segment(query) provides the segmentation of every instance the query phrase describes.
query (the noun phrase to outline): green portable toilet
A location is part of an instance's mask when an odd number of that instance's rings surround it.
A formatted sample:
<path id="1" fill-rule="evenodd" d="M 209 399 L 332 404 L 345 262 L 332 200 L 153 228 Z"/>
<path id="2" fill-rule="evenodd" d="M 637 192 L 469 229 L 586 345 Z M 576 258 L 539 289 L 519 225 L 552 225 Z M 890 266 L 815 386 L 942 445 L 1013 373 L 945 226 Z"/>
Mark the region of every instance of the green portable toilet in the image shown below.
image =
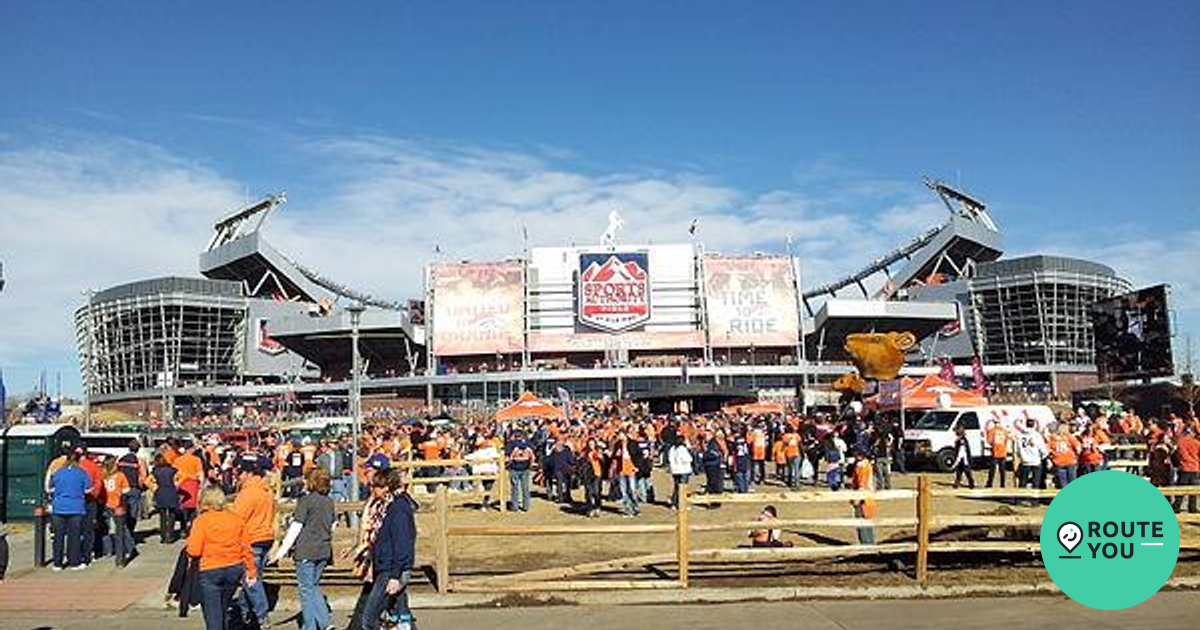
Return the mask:
<path id="1" fill-rule="evenodd" d="M 52 460 L 68 452 L 71 446 L 80 442 L 80 433 L 74 426 L 67 424 L 31 424 L 11 426 L 0 435 L 0 518 L 0 522 L 19 521 L 29 521 L 33 519 L 35 507 L 46 503 L 44 484 L 45 471 Z"/>

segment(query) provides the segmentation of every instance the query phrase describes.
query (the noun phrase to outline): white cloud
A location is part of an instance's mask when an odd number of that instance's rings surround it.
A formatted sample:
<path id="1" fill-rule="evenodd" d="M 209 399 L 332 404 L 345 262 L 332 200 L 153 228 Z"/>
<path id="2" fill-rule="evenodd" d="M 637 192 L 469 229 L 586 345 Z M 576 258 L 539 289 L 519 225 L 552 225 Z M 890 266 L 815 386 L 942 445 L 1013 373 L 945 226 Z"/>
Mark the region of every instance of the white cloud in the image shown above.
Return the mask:
<path id="1" fill-rule="evenodd" d="M 699 221 L 699 236 L 710 250 L 731 253 L 783 250 L 786 235 L 793 235 L 808 287 L 848 273 L 941 221 L 946 213 L 916 181 L 905 187 L 893 181 L 865 177 L 841 187 L 817 182 L 818 172 L 808 172 L 800 190 L 744 191 L 696 171 L 588 173 L 563 165 L 573 154 L 534 149 L 527 153 L 458 144 L 361 135 L 297 138 L 289 134 L 282 149 L 300 156 L 302 168 L 276 187 L 299 183 L 326 187 L 317 199 L 296 196 L 267 224 L 265 235 L 279 250 L 331 279 L 397 301 L 420 295 L 422 271 L 437 245 L 449 259 L 496 259 L 520 253 L 522 225 L 527 227 L 533 246 L 598 242 L 609 211 L 617 208 L 627 220 L 623 241 L 681 242 L 693 218 Z M 70 356 L 74 351 L 73 312 L 82 302 L 81 291 L 164 274 L 193 274 L 213 221 L 244 202 L 237 174 L 222 174 L 161 147 L 115 138 L 80 137 L 0 150 L 0 256 L 10 283 L 0 298 L 0 356 L 6 364 L 30 369 L 48 356 Z M 1194 246 L 1200 235 L 1194 230 L 1165 242 L 1148 239 L 1083 252 L 1137 278 L 1172 280 L 1181 303 L 1195 310 L 1200 281 L 1188 272 L 1200 268 Z"/>
<path id="2" fill-rule="evenodd" d="M 196 260 L 212 218 L 239 202 L 238 186 L 207 169 L 188 162 L 157 147 L 123 139 L 75 138 L 35 146 L 0 150 L 0 255 L 8 283 L 0 297 L 0 356 L 8 368 L 33 369 L 51 356 L 70 355 L 74 350 L 73 312 L 84 302 L 82 291 L 163 274 L 196 275 Z"/>

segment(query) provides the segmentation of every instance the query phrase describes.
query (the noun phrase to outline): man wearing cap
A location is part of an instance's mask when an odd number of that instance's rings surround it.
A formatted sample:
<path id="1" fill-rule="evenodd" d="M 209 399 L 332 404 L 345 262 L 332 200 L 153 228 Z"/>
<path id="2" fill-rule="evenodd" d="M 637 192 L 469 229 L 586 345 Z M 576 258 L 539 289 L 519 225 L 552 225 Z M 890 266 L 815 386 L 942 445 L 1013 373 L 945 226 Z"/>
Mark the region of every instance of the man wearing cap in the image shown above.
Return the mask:
<path id="1" fill-rule="evenodd" d="M 259 455 L 245 452 L 238 461 L 238 494 L 230 510 L 244 522 L 244 536 L 250 543 L 257 572 L 261 574 L 269 551 L 274 543 L 275 502 L 273 493 L 262 476 L 264 466 Z M 260 628 L 268 627 L 269 602 L 261 579 L 244 585 L 239 603 L 243 614 L 250 621 L 257 621 Z"/>

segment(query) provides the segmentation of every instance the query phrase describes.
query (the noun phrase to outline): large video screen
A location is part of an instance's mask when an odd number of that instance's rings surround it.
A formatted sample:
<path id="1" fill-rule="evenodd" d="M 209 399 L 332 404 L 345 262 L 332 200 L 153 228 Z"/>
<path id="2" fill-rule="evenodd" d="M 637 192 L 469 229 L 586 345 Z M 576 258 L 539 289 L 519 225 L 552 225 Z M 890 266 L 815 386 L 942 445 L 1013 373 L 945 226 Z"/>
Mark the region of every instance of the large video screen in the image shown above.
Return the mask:
<path id="1" fill-rule="evenodd" d="M 1097 366 L 1101 382 L 1142 379 L 1171 375 L 1174 370 L 1171 343 L 1167 285 L 1158 285 L 1096 303 L 1092 308 Z"/>

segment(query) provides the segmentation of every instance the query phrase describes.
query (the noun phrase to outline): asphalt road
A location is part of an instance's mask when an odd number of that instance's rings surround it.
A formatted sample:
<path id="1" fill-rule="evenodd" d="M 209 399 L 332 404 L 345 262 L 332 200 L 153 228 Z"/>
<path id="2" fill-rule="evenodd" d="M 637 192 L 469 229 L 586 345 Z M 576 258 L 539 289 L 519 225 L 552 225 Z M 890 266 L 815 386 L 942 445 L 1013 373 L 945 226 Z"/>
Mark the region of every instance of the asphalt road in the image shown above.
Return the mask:
<path id="1" fill-rule="evenodd" d="M 531 630 L 573 628 L 600 630 L 636 630 L 652 623 L 654 630 L 699 630 L 737 628 L 760 630 L 884 630 L 969 630 L 999 628 L 1005 629 L 1034 627 L 1061 630 L 1171 630 L 1195 629 L 1200 618 L 1200 594 L 1193 592 L 1161 593 L 1139 606 L 1121 611 L 1101 611 L 1087 608 L 1062 597 L 994 598 L 920 601 L 849 601 L 727 604 L 723 605 L 546 607 L 537 608 L 444 610 L 417 611 L 420 630 Z M 91 630 L 101 628 L 122 628 L 130 630 L 166 630 L 204 627 L 198 614 L 183 621 L 166 612 L 136 609 L 110 615 L 76 615 L 52 620 L 32 613 L 9 613 L 0 619 L 0 630 Z M 290 623 L 275 627 L 294 628 Z"/>

